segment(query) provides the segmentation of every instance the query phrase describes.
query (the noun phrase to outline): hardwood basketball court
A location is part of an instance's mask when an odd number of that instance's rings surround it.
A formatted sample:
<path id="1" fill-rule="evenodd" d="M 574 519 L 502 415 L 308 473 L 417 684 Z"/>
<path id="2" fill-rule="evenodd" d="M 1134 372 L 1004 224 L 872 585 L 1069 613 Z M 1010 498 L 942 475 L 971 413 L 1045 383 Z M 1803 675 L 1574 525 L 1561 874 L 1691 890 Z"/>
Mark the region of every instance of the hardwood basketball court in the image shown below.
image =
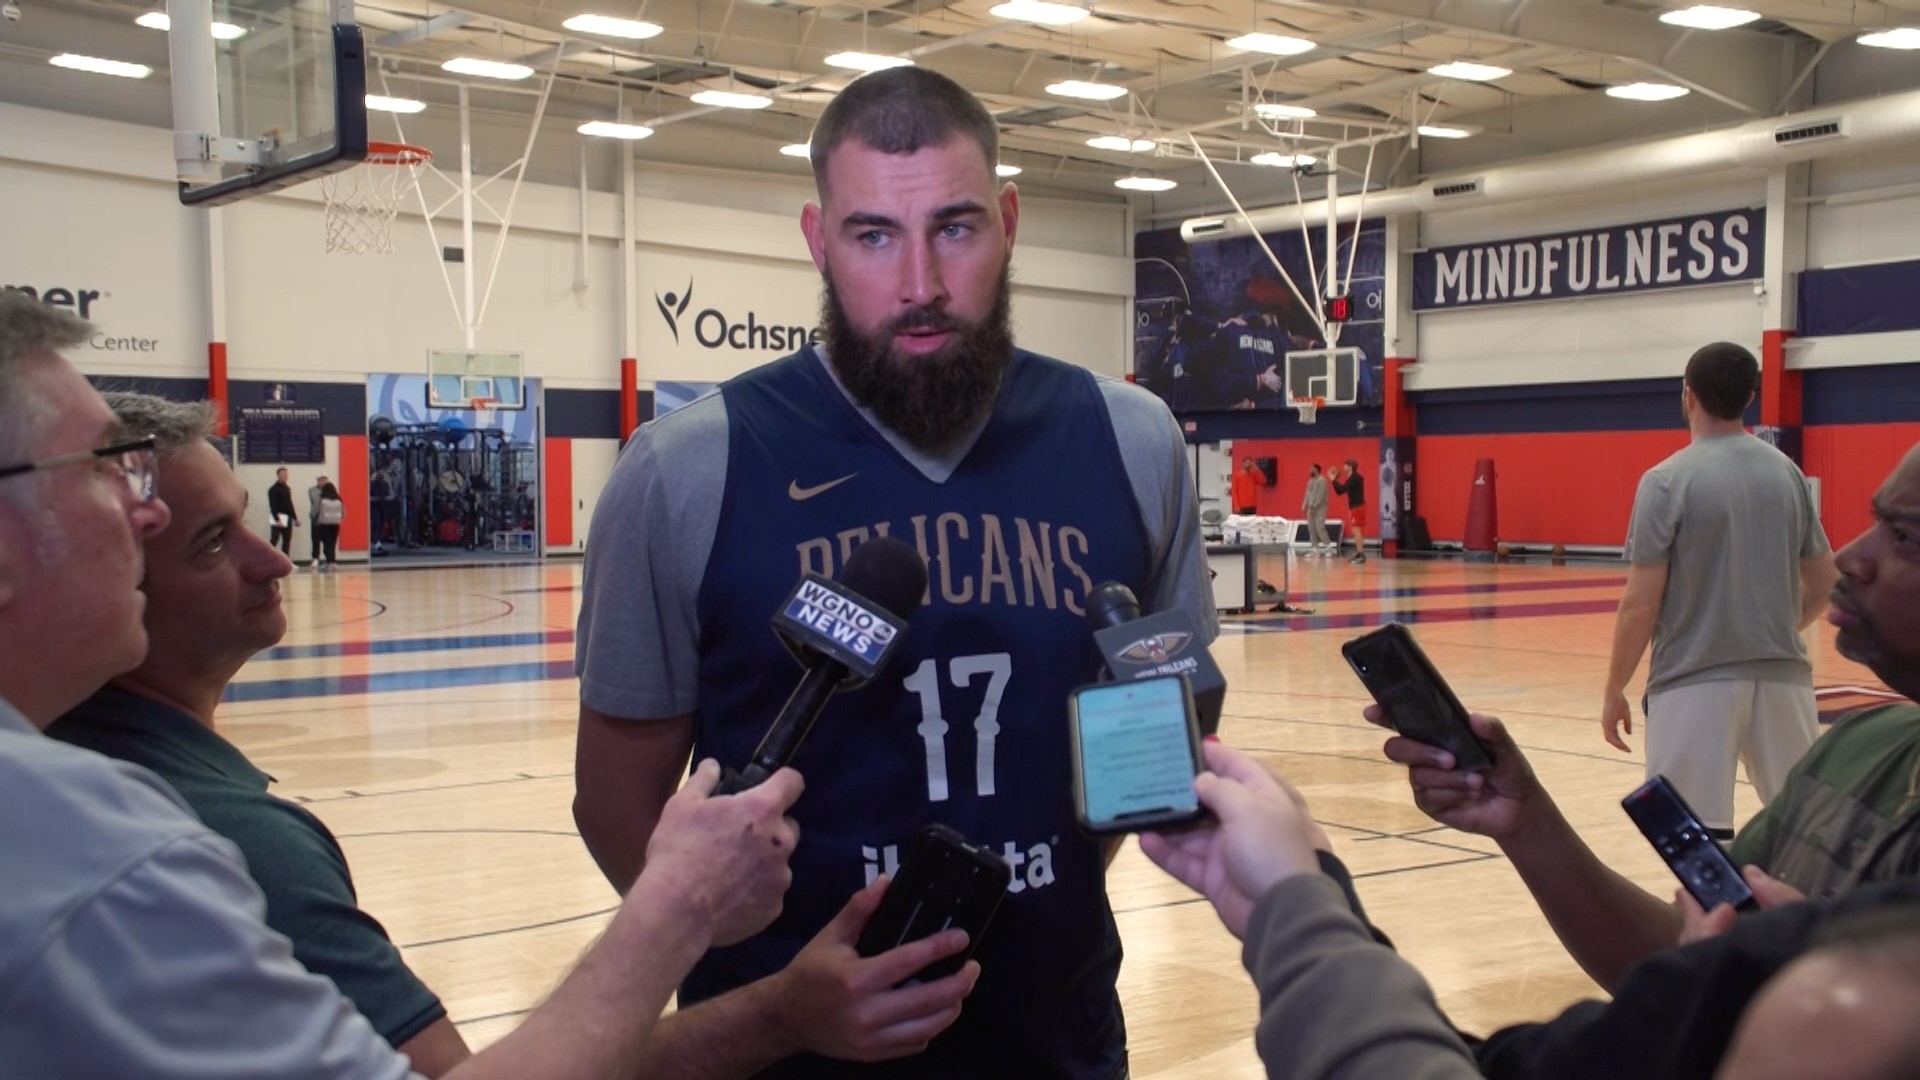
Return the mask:
<path id="1" fill-rule="evenodd" d="M 222 731 L 337 833 L 349 857 L 364 908 L 379 918 L 476 1048 L 512 1029 L 602 928 L 616 901 L 580 842 L 570 816 L 576 683 L 571 674 L 579 563 L 494 568 L 297 574 L 285 583 L 288 639 L 243 670 L 221 715 Z M 1469 707 L 1502 716 L 1573 823 L 1611 865 L 1665 897 L 1676 883 L 1617 805 L 1641 779 L 1641 757 L 1618 754 L 1601 740 L 1596 721 L 1614 610 L 1626 572 L 1611 563 L 1563 566 L 1303 559 L 1292 564 L 1293 601 L 1315 615 L 1231 617 L 1213 650 L 1229 682 L 1222 736 L 1273 765 L 1301 789 L 1354 875 L 1372 917 L 1433 983 L 1443 1008 L 1469 1032 L 1545 1016 L 1598 991 L 1567 956 L 1492 842 L 1439 828 L 1413 807 L 1403 770 L 1379 756 L 1383 735 L 1359 716 L 1366 697 L 1338 654 L 1341 642 L 1391 617 L 1407 621 Z M 1127 952 L 1122 981 L 1135 1077 L 1228 1079 L 1263 1076 L 1252 1043 L 1256 1000 L 1232 940 L 1206 905 L 1150 865 L 1130 842 L 1114 866 L 1109 887 Z M 1869 674 L 1834 653 L 1830 628 L 1811 630 L 1817 686 L 1884 692 Z M 1759 808 L 1744 782 L 1736 805 L 1742 822 Z M 1261 576 L 1280 581 L 1276 555 L 1265 557 Z"/>

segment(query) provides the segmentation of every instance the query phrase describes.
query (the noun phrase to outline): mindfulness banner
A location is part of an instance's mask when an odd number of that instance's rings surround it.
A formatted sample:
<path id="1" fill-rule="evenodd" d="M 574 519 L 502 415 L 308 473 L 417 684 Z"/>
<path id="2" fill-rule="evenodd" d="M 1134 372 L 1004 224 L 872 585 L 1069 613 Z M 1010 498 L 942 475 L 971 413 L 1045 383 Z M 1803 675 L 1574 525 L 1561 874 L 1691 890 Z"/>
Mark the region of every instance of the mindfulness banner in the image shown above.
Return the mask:
<path id="1" fill-rule="evenodd" d="M 1629 293 L 1758 279 L 1763 273 L 1765 210 L 1743 209 L 1650 222 L 1427 250 L 1414 255 L 1414 309 L 1428 311 Z"/>

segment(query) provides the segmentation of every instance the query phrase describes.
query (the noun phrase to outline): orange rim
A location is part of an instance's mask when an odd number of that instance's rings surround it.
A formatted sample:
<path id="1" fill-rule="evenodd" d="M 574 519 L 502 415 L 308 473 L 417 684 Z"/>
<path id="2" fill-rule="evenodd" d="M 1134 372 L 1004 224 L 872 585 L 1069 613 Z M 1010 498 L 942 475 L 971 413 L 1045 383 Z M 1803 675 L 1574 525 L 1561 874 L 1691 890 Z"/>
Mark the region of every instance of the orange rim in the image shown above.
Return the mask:
<path id="1" fill-rule="evenodd" d="M 363 163 L 369 165 L 396 166 L 414 166 L 426 164 L 432 160 L 432 153 L 423 147 L 398 143 L 370 141 L 368 145 L 368 153 Z"/>

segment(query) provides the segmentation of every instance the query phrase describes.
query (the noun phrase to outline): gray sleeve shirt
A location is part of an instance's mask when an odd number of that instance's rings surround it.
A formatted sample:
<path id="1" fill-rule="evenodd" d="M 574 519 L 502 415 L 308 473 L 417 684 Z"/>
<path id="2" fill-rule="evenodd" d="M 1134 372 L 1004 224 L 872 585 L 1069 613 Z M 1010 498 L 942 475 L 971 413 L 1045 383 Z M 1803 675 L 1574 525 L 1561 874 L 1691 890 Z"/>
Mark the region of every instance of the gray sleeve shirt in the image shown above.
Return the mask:
<path id="1" fill-rule="evenodd" d="M 1829 553 L 1830 547 L 1802 473 L 1784 454 L 1751 435 L 1741 434 L 1699 440 L 1644 474 L 1636 494 L 1624 551 L 1636 566 L 1666 565 L 1668 574 L 1654 637 L 1648 689 L 1655 692 L 1699 682 L 1740 679 L 1811 684 L 1811 664 L 1798 628 L 1801 598 L 1800 562 Z"/>
<path id="2" fill-rule="evenodd" d="M 593 516 L 586 555 L 575 656 L 583 704 L 603 714 L 630 719 L 662 719 L 691 713 L 696 708 L 699 640 L 698 597 L 718 525 L 727 474 L 728 418 L 721 395 L 713 393 L 637 430 L 618 460 Z M 1199 505 L 1180 428 L 1165 404 L 1151 393 L 1119 379 L 1098 378 L 1154 557 L 1148 590 L 1140 599 L 1145 610 L 1187 609 L 1206 642 L 1217 636 L 1218 628 L 1199 525 Z M 931 477 L 949 476 L 971 448 L 970 440 L 946 458 L 931 458 L 889 433 L 862 408 L 879 433 Z"/>
<path id="3" fill-rule="evenodd" d="M 7 901 L 0 908 L 0 1076 L 190 1078 L 290 1076 L 371 1080 L 411 1076 L 407 1063 L 328 982 L 295 964 L 289 943 L 263 923 L 264 903 L 231 844 L 206 830 L 152 773 L 47 739 L 0 700 L 0 877 Z"/>

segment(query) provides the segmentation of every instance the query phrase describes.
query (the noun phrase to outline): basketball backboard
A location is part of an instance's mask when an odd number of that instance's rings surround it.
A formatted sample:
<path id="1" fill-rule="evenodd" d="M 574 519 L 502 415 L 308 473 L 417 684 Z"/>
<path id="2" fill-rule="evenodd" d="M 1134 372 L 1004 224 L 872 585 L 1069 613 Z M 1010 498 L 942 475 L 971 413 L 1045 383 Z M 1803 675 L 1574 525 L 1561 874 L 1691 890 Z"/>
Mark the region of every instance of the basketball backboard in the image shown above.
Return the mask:
<path id="1" fill-rule="evenodd" d="M 511 352 L 486 352 L 463 350 L 433 350 L 429 354 L 428 404 L 432 409 L 477 409 L 476 401 L 486 401 L 487 410 L 521 410 L 527 408 L 523 354 Z"/>
<path id="2" fill-rule="evenodd" d="M 351 0 L 168 0 L 176 162 L 181 202 L 191 205 L 220 205 L 276 190 L 355 165 L 367 156 L 366 59 L 360 28 L 355 24 Z"/>
<path id="3" fill-rule="evenodd" d="M 1320 398 L 1324 407 L 1349 407 L 1357 404 L 1359 389 L 1359 369 L 1361 350 L 1349 346 L 1331 349 L 1297 350 L 1286 352 L 1285 391 L 1290 401 Z"/>

